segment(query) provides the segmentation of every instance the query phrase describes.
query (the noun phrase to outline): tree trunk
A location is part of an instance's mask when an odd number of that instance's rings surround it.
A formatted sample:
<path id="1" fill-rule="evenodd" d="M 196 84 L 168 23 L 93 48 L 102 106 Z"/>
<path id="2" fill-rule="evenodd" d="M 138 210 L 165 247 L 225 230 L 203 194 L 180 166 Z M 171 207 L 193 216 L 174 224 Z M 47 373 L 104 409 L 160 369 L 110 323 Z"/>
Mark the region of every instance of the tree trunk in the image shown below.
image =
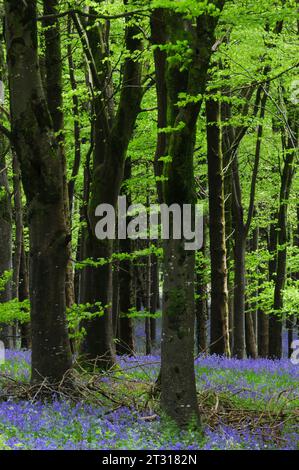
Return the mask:
<path id="1" fill-rule="evenodd" d="M 132 269 L 133 269 L 131 260 L 128 259 L 124 261 L 121 261 L 119 275 L 119 310 L 120 308 L 119 327 L 117 349 L 118 354 L 125 354 L 132 355 L 135 350 L 134 332 L 133 325 L 133 320 L 128 316 L 130 309 L 134 306 L 133 301 L 133 274 Z M 131 248 L 132 242 L 128 237 L 126 240 L 120 240 L 120 252 L 131 253 L 132 247 Z"/>
<path id="2" fill-rule="evenodd" d="M 150 314 L 156 314 L 159 308 L 159 264 L 157 256 L 153 253 L 151 256 L 152 263 L 151 261 L 151 295 Z M 157 339 L 157 329 L 156 318 L 151 318 L 150 321 L 151 343 L 154 344 Z"/>
<path id="3" fill-rule="evenodd" d="M 124 354 L 133 355 L 135 350 L 133 319 L 128 316 L 131 308 L 134 307 L 133 296 L 134 285 L 133 280 L 133 267 L 132 262 L 129 258 L 120 262 L 119 271 L 119 310 L 120 312 L 118 324 L 119 329 L 118 332 L 118 337 L 119 341 L 117 344 L 117 350 L 118 354 Z M 131 254 L 133 244 L 131 239 L 127 238 L 123 240 L 119 240 L 119 248 L 120 252 Z M 128 156 L 125 163 L 124 180 L 125 182 L 131 178 L 131 160 Z M 131 206 L 131 195 L 127 188 L 126 184 L 125 187 L 122 191 L 122 194 L 125 194 L 127 198 L 127 205 Z"/>
<path id="4" fill-rule="evenodd" d="M 264 313 L 259 307 L 257 311 L 257 315 L 258 327 L 257 325 L 258 333 L 258 338 L 257 336 L 258 344 L 258 356 L 264 358 L 268 358 L 269 348 L 269 315 Z M 258 290 L 258 293 L 261 287 L 262 289 L 263 281 L 260 277 L 259 281 Z M 267 272 L 263 272 L 263 275 L 268 279 Z"/>
<path id="5" fill-rule="evenodd" d="M 141 79 L 141 64 L 130 57 L 126 58 L 123 70 L 123 80 L 121 86 L 119 105 L 115 115 L 111 106 L 110 86 L 105 82 L 110 75 L 105 73 L 106 68 L 109 64 L 109 52 L 102 26 L 93 22 L 85 33 L 79 20 L 75 14 L 74 19 L 80 35 L 85 53 L 87 57 L 96 97 L 93 104 L 96 115 L 94 138 L 93 170 L 90 197 L 88 211 L 88 228 L 86 232 L 84 253 L 86 257 L 96 260 L 100 258 L 110 259 L 112 252 L 112 245 L 111 240 L 97 240 L 95 233 L 96 218 L 95 213 L 96 207 L 101 204 L 110 204 L 115 208 L 122 181 L 128 145 L 133 133 L 135 122 L 139 111 L 142 94 L 140 83 Z M 99 367 L 108 368 L 112 366 L 115 360 L 111 306 L 112 298 L 112 271 L 109 263 L 97 268 L 91 267 L 86 268 L 84 275 L 85 286 L 82 290 L 82 301 L 91 303 L 100 302 L 105 309 L 104 315 L 88 322 L 85 326 L 86 332 L 83 348 L 83 352 L 91 359 L 96 359 Z M 138 35 L 139 31 L 138 27 L 130 21 L 126 27 L 125 39 L 127 49 L 133 53 L 142 50 L 142 42 Z"/>
<path id="6" fill-rule="evenodd" d="M 235 227 L 235 239 L 234 256 L 235 260 L 234 267 L 234 276 L 235 280 L 234 295 L 234 329 L 233 333 L 234 337 L 233 342 L 233 355 L 239 359 L 243 359 L 245 356 L 245 264 L 246 244 L 246 240 L 243 235 L 241 227 Z"/>
<path id="7" fill-rule="evenodd" d="M 284 157 L 284 165 L 281 177 L 281 184 L 277 228 L 278 233 L 277 238 L 277 262 L 275 282 L 273 307 L 277 314 L 272 315 L 270 319 L 270 333 L 269 356 L 272 358 L 281 358 L 282 354 L 282 323 L 283 319 L 280 313 L 283 307 L 283 290 L 285 286 L 287 262 L 287 222 L 289 198 L 295 170 L 293 163 L 298 149 L 298 113 L 296 107 L 290 104 L 287 108 L 289 113 L 288 120 L 288 124 L 289 130 L 286 137 L 282 134 L 282 138 Z M 284 129 L 282 132 L 286 132 Z"/>
<path id="8" fill-rule="evenodd" d="M 9 150 L 9 144 L 2 133 L 0 135 L 0 241 L 0 277 L 7 272 L 12 272 L 12 212 L 8 179 L 7 175 L 6 158 L 7 151 Z M 0 325 L 0 340 L 3 341 L 6 348 L 13 348 L 12 328 L 7 325 Z M 0 302 L 6 302 L 12 299 L 12 284 L 10 279 L 4 288 L 4 290 L 0 292 Z M 0 81 L 4 89 L 4 60 L 2 48 L 2 43 L 0 43 Z M 2 112 L 0 109 L 0 117 L 2 117 Z"/>
<path id="9" fill-rule="evenodd" d="M 45 29 L 44 33 L 45 39 L 45 89 L 48 107 L 52 119 L 54 131 L 57 133 L 57 141 L 60 146 L 62 170 L 63 174 L 65 214 L 68 232 L 71 234 L 71 221 L 69 207 L 69 203 L 68 188 L 66 172 L 66 162 L 64 148 L 64 126 L 63 103 L 62 62 L 61 45 L 59 20 L 55 16 L 59 9 L 59 0 L 44 0 L 44 15 L 48 17 L 43 22 Z M 68 246 L 69 251 L 65 282 L 66 296 L 66 303 L 67 307 L 71 307 L 75 301 L 73 268 L 71 259 L 72 255 L 72 247 L 70 242 Z"/>
<path id="10" fill-rule="evenodd" d="M 28 263 L 27 254 L 25 250 L 24 242 L 23 241 L 20 263 L 19 287 L 18 291 L 20 303 L 25 300 L 29 299 L 29 282 Z M 32 346 L 31 331 L 30 323 L 25 323 L 20 325 L 21 337 L 21 348 L 26 349 L 31 349 Z"/>
<path id="11" fill-rule="evenodd" d="M 224 187 L 223 166 L 223 158 L 222 153 L 219 123 L 220 119 L 220 102 L 213 100 L 208 100 L 206 104 L 207 126 L 207 142 L 208 148 L 207 152 L 208 164 L 209 200 L 209 219 L 211 270 L 211 341 L 210 350 L 212 354 L 221 354 L 230 355 L 229 332 L 229 321 L 227 279 L 226 252 L 225 217 Z"/>
<path id="12" fill-rule="evenodd" d="M 251 303 L 247 300 L 246 304 L 247 308 L 245 315 L 246 344 L 246 349 L 248 356 L 255 359 L 258 357 L 257 338 L 257 314 L 255 298 L 258 292 L 257 291 L 253 293 L 253 297 Z M 249 247 L 251 252 L 254 252 L 258 250 L 259 231 L 257 226 L 253 231 L 252 239 L 249 242 Z"/>
<path id="13" fill-rule="evenodd" d="M 197 274 L 197 293 L 198 297 L 196 302 L 197 334 L 197 349 L 198 353 L 208 353 L 208 316 L 207 289 L 206 270 L 207 268 L 205 258 L 206 260 L 206 228 L 207 218 L 205 215 L 203 223 L 203 245 L 201 251 L 202 257 L 203 257 L 201 265 L 198 269 L 201 269 Z"/>
<path id="14" fill-rule="evenodd" d="M 23 186 L 27 198 L 30 239 L 30 290 L 32 341 L 32 360 L 31 379 L 33 383 L 41 383 L 46 376 L 51 382 L 59 382 L 72 364 L 66 321 L 66 308 L 65 285 L 70 238 L 65 215 L 64 182 L 61 148 L 55 137 L 51 119 L 42 88 L 37 49 L 36 2 L 6 2 L 6 38 L 10 93 L 12 137 L 21 167 Z M 21 35 L 22 42 L 18 41 Z"/>
<path id="15" fill-rule="evenodd" d="M 161 29 L 165 28 L 168 42 L 175 43 L 184 36 L 191 46 L 190 62 L 188 68 L 181 68 L 177 61 L 167 61 L 167 57 L 156 56 L 156 78 L 159 83 L 160 90 L 167 89 L 166 108 L 160 116 L 162 122 L 164 112 L 168 118 L 167 125 L 176 128 L 179 124 L 181 128 L 171 132 L 165 146 L 166 154 L 171 157 L 171 162 L 164 163 L 164 173 L 165 179 L 162 189 L 162 199 L 167 205 L 176 204 L 182 209 L 184 204 L 194 205 L 196 199 L 194 179 L 193 156 L 196 133 L 196 123 L 202 102 L 189 103 L 181 107 L 177 105 L 180 91 L 195 96 L 204 93 L 207 80 L 207 74 L 213 45 L 215 41 L 214 34 L 218 18 L 203 14 L 196 19 L 196 25 L 194 29 L 178 14 L 160 9 L 155 12 L 156 16 L 152 22 L 152 36 L 159 40 Z M 182 236 L 181 240 L 173 239 L 172 231 L 169 240 L 164 240 L 163 270 L 164 278 L 161 356 L 161 404 L 163 411 L 181 427 L 187 426 L 191 420 L 199 421 L 199 412 L 197 402 L 194 363 L 194 325 L 195 321 L 194 288 L 194 278 L 195 256 L 194 251 L 185 250 L 185 241 Z M 161 75 L 157 68 L 160 59 L 165 68 Z M 221 10 L 224 2 L 216 2 Z M 157 34 L 156 25 L 160 26 Z M 172 55 L 171 48 L 168 54 Z M 164 147 L 162 140 L 160 144 Z"/>
<path id="16" fill-rule="evenodd" d="M 248 356 L 254 358 L 252 359 L 257 359 L 258 356 L 256 339 L 255 334 L 255 328 L 252 313 L 251 311 L 245 313 L 245 317 L 246 339 L 246 348 Z"/>
<path id="17" fill-rule="evenodd" d="M 145 269 L 146 270 L 145 275 L 146 289 L 145 287 L 146 307 L 146 312 L 150 314 L 151 306 L 151 288 L 152 284 L 151 277 L 151 273 L 152 269 L 151 264 L 151 255 L 148 255 L 146 260 L 146 264 Z M 145 329 L 146 351 L 146 355 L 147 355 L 151 354 L 151 350 L 152 346 L 151 341 L 151 324 L 150 317 L 146 314 L 145 321 Z"/>
<path id="18" fill-rule="evenodd" d="M 235 140 L 235 134 L 234 127 L 229 123 L 232 116 L 231 103 L 222 102 L 221 105 L 221 120 L 224 124 L 221 130 L 222 134 L 223 167 L 224 181 L 225 219 L 226 254 L 227 276 L 228 298 L 229 322 L 229 332 L 230 348 L 232 351 L 233 341 L 233 295 L 234 289 L 232 276 L 233 254 L 233 232 L 232 209 L 232 183 L 232 161 L 233 157 L 232 146 Z M 226 95 L 230 95 L 230 91 L 224 90 Z"/>

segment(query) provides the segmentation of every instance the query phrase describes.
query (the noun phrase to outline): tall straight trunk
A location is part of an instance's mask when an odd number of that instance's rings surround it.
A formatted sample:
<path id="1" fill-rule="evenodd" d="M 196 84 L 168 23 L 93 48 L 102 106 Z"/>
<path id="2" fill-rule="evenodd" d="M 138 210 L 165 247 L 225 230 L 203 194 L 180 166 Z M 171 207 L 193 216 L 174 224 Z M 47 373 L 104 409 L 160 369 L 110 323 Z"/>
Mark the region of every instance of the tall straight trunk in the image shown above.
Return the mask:
<path id="1" fill-rule="evenodd" d="M 23 217 L 22 197 L 21 180 L 20 168 L 19 163 L 17 157 L 15 153 L 13 153 L 13 178 L 14 200 L 14 208 L 15 230 L 14 258 L 13 287 L 13 293 L 14 298 L 19 298 L 19 289 L 20 267 L 21 263 L 22 249 L 24 242 Z"/>
<path id="2" fill-rule="evenodd" d="M 71 219 L 72 219 L 74 199 L 75 185 L 78 174 L 80 168 L 81 156 L 80 124 L 80 119 L 79 115 L 80 111 L 79 104 L 79 100 L 77 92 L 77 84 L 75 74 L 75 66 L 73 58 L 72 44 L 71 41 L 72 25 L 72 21 L 70 17 L 68 17 L 68 43 L 67 48 L 68 60 L 68 64 L 70 83 L 73 92 L 72 99 L 72 111 L 74 118 L 73 130 L 74 136 L 74 158 L 71 176 L 70 180 L 68 184 L 69 210 Z"/>
<path id="3" fill-rule="evenodd" d="M 298 151 L 298 112 L 289 104 L 289 132 L 291 135 L 286 136 L 282 135 L 282 139 L 284 155 L 284 164 L 281 179 L 281 183 L 279 205 L 277 227 L 277 261 L 275 281 L 273 309 L 278 313 L 271 316 L 269 326 L 270 332 L 269 355 L 272 358 L 281 358 L 282 354 L 282 318 L 280 312 L 283 307 L 283 290 L 285 286 L 286 279 L 287 257 L 287 224 L 289 197 L 295 172 L 293 163 Z M 282 132 L 286 132 L 284 129 Z"/>
<path id="4" fill-rule="evenodd" d="M 213 100 L 208 100 L 206 104 L 207 128 L 207 146 L 209 197 L 209 222 L 210 244 L 211 272 L 211 339 L 210 352 L 213 354 L 221 354 L 230 355 L 229 332 L 229 320 L 228 301 L 227 278 L 226 251 L 225 216 L 224 184 L 223 167 L 223 160 L 220 129 L 220 102 Z"/>
<path id="5" fill-rule="evenodd" d="M 14 248 L 13 261 L 13 283 L 12 294 L 13 298 L 19 298 L 19 290 L 20 270 L 22 251 L 24 241 L 23 226 L 23 215 L 22 200 L 21 179 L 19 163 L 16 155 L 14 151 L 12 156 L 13 176 L 13 193 L 14 209 L 13 216 L 14 214 L 15 232 Z M 19 335 L 19 325 L 17 321 L 13 325 L 13 336 L 14 347 L 18 346 L 17 345 L 17 339 Z"/>
<path id="6" fill-rule="evenodd" d="M 0 235 L 1 239 L 0 248 L 0 276 L 2 276 L 9 272 L 12 273 L 12 213 L 10 199 L 10 195 L 8 183 L 5 156 L 5 152 L 7 148 L 7 143 L 5 143 L 2 135 L 0 135 Z M 0 326 L 0 340 L 3 341 L 6 348 L 13 348 L 13 332 L 12 327 L 4 324 Z M 12 284 L 11 280 L 8 280 L 3 291 L 0 291 L 0 302 L 6 302 L 12 299 Z"/>
<path id="7" fill-rule="evenodd" d="M 258 356 L 264 358 L 268 357 L 269 349 L 269 315 L 265 313 L 258 306 L 257 313 L 257 334 L 258 352 Z M 263 286 L 263 279 L 269 280 L 268 272 L 267 268 L 263 267 L 259 268 L 260 277 L 258 282 L 257 295 L 258 295 L 260 290 Z"/>
<path id="8" fill-rule="evenodd" d="M 119 287 L 120 279 L 119 281 L 120 269 L 120 265 L 119 261 L 113 262 L 112 271 L 112 315 L 113 333 L 113 337 L 116 338 L 117 336 L 119 324 L 120 304 L 120 292 Z M 115 253 L 119 253 L 119 241 L 115 240 L 113 251 Z"/>
<path id="9" fill-rule="evenodd" d="M 240 180 L 238 157 L 237 148 L 234 150 L 232 166 L 233 172 L 233 197 L 232 206 L 233 212 L 234 238 L 234 306 L 233 355 L 240 359 L 244 358 L 246 354 L 245 329 L 245 281 L 246 269 L 245 265 L 246 247 L 247 238 L 254 212 L 255 197 L 258 173 L 260 160 L 263 131 L 263 124 L 259 124 L 257 128 L 257 135 L 253 168 L 251 178 L 249 202 L 246 221 L 244 215 L 244 209 L 242 199 L 242 190 Z M 268 82 L 265 89 L 258 88 L 256 97 L 255 108 L 259 110 L 259 117 L 262 121 L 265 116 Z"/>
<path id="10" fill-rule="evenodd" d="M 207 268 L 205 259 L 206 259 L 207 252 L 206 242 L 207 242 L 206 238 L 207 229 L 206 231 L 207 218 L 208 217 L 204 216 L 203 227 L 203 245 L 201 250 L 202 258 L 202 263 L 200 267 L 200 272 L 197 273 L 197 277 L 196 281 L 197 287 L 196 316 L 196 320 L 197 329 L 196 333 L 197 341 L 197 349 L 198 353 L 207 353 L 208 349 L 208 302 L 207 283 L 206 276 L 205 272 Z"/>
<path id="11" fill-rule="evenodd" d="M 192 55 L 188 69 L 182 70 L 178 64 L 160 56 L 165 72 L 161 76 L 157 68 L 159 60 L 156 55 L 156 78 L 167 92 L 166 115 L 168 119 L 167 125 L 172 127 L 182 126 L 171 134 L 167 140 L 165 155 L 171 156 L 171 161 L 164 165 L 165 180 L 162 189 L 162 199 L 167 205 L 176 204 L 182 210 L 184 203 L 193 206 L 196 201 L 194 178 L 193 157 L 196 134 L 196 123 L 202 102 L 187 104 L 181 107 L 176 105 L 181 91 L 194 96 L 204 93 L 207 81 L 207 74 L 213 45 L 215 41 L 214 32 L 219 19 L 202 13 L 196 20 L 196 27 L 192 28 L 180 15 L 162 10 L 156 10 L 157 16 L 152 24 L 152 34 L 155 38 L 156 26 L 160 22 L 159 32 L 164 27 L 168 36 L 168 42 L 176 43 L 178 36 L 181 40 L 183 34 L 190 44 Z M 161 357 L 161 405 L 164 413 L 182 427 L 188 425 L 191 420 L 199 421 L 199 412 L 197 402 L 194 363 L 194 326 L 195 320 L 194 283 L 195 253 L 185 249 L 185 241 L 183 237 L 177 241 L 170 231 L 170 239 L 163 242 L 164 253 L 163 258 L 164 283 L 163 302 Z M 222 9 L 224 2 L 217 2 L 217 6 Z M 162 100 L 159 94 L 158 101 Z M 167 54 L 172 54 L 171 49 Z"/>
<path id="12" fill-rule="evenodd" d="M 258 226 L 254 228 L 251 242 L 250 243 L 251 250 L 254 252 L 257 252 L 259 248 L 259 243 L 260 231 Z M 252 312 L 253 323 L 255 338 L 256 343 L 257 341 L 257 305 L 256 298 L 258 295 L 258 291 L 257 288 L 254 294 L 253 304 L 254 308 Z M 257 213 L 256 209 L 254 212 L 255 218 L 257 214 Z"/>
<path id="13" fill-rule="evenodd" d="M 134 333 L 133 320 L 129 315 L 131 307 L 134 307 L 133 296 L 134 285 L 133 280 L 133 267 L 132 262 L 129 258 L 120 262 L 119 277 L 119 309 L 120 313 L 118 323 L 118 337 L 117 350 L 118 354 L 126 354 L 130 355 L 134 354 L 135 348 Z M 119 248 L 120 252 L 131 254 L 133 245 L 132 241 L 129 237 L 123 240 L 119 240 Z M 131 160 L 128 156 L 125 163 L 124 180 L 125 182 L 131 178 Z M 127 201 L 127 205 L 131 206 L 131 195 L 125 184 L 121 194 L 126 195 Z"/>
<path id="14" fill-rule="evenodd" d="M 75 14 L 74 17 L 75 24 L 80 36 L 89 66 L 95 95 L 93 104 L 96 117 L 94 125 L 95 129 L 94 136 L 93 170 L 88 211 L 88 226 L 85 237 L 84 257 L 94 259 L 103 258 L 110 259 L 112 252 L 112 245 L 111 240 L 97 240 L 95 233 L 95 226 L 97 222 L 95 215 L 95 208 L 101 204 L 110 204 L 115 208 L 123 177 L 127 149 L 132 136 L 139 109 L 142 96 L 141 81 L 141 65 L 131 57 L 126 58 L 123 69 L 123 77 L 118 108 L 115 115 L 113 111 L 109 78 L 112 70 L 106 70 L 109 65 L 109 46 L 107 42 L 107 24 L 104 26 L 93 22 L 86 31 Z M 109 368 L 115 363 L 115 350 L 113 340 L 113 330 L 111 306 L 112 298 L 112 272 L 110 264 L 99 267 L 87 267 L 84 274 L 84 284 L 81 295 L 83 303 L 91 303 L 100 302 L 105 310 L 104 315 L 87 322 L 85 326 L 86 334 L 83 346 L 83 351 L 90 359 L 97 359 L 98 367 Z M 126 26 L 125 38 L 126 48 L 132 53 L 142 50 L 142 42 L 139 36 L 138 26 L 130 21 Z"/>
<path id="15" fill-rule="evenodd" d="M 54 131 L 57 133 L 57 141 L 60 146 L 61 157 L 60 162 L 62 166 L 65 214 L 67 225 L 67 229 L 70 234 L 72 233 L 70 228 L 71 222 L 69 208 L 69 203 L 68 188 L 66 172 L 66 161 L 64 149 L 64 130 L 63 97 L 62 66 L 63 62 L 61 48 L 61 38 L 59 20 L 55 16 L 59 10 L 59 0 L 44 0 L 43 3 L 45 18 L 43 24 L 45 27 L 44 35 L 45 39 L 45 81 L 44 85 L 48 108 L 52 119 Z M 74 276 L 72 262 L 71 263 L 72 247 L 70 242 L 68 246 L 69 251 L 65 282 L 66 296 L 66 303 L 67 307 L 71 307 L 75 301 L 74 286 Z"/>
<path id="16" fill-rule="evenodd" d="M 31 379 L 33 383 L 41 383 L 45 377 L 52 382 L 59 382 L 72 364 L 66 320 L 66 307 L 65 284 L 70 240 L 65 213 L 64 179 L 61 148 L 55 137 L 50 113 L 46 103 L 41 80 L 37 50 L 37 21 L 36 2 L 15 2 L 5 1 L 6 25 L 6 39 L 10 94 L 12 139 L 21 167 L 23 187 L 27 198 L 30 240 L 30 288 L 32 343 Z"/>
<path id="17" fill-rule="evenodd" d="M 246 343 L 246 349 L 248 356 L 255 359 L 258 357 L 257 334 L 257 316 L 256 303 L 255 299 L 257 295 L 257 290 L 253 294 L 251 302 L 246 298 L 246 304 L 247 310 L 245 314 L 245 321 Z M 258 227 L 253 230 L 252 238 L 249 241 L 249 248 L 252 253 L 258 250 L 259 229 Z"/>
<path id="18" fill-rule="evenodd" d="M 235 228 L 235 236 L 234 257 L 235 261 L 234 274 L 235 278 L 234 287 L 234 322 L 233 355 L 240 359 L 245 358 L 245 266 L 246 244 L 246 240 L 242 232 L 242 228 L 240 226 Z"/>
<path id="19" fill-rule="evenodd" d="M 159 264 L 157 256 L 153 253 L 151 256 L 151 288 L 150 311 L 151 314 L 156 314 L 159 308 Z M 156 318 L 150 317 L 150 325 L 151 343 L 154 344 L 157 338 L 157 329 Z"/>
<path id="20" fill-rule="evenodd" d="M 0 137 L 0 241 L 0 277 L 6 272 L 11 272 L 12 268 L 12 211 L 10 197 L 10 193 L 7 173 L 6 160 L 6 155 L 9 148 L 9 143 L 1 132 Z M 0 340 L 4 342 L 5 347 L 13 347 L 12 334 L 12 328 L 6 325 L 0 325 Z M 6 302 L 12 299 L 12 282 L 9 280 L 0 295 L 0 302 Z M 2 43 L 0 43 L 0 79 L 3 90 L 4 90 L 4 60 L 2 48 Z M 0 109 L 0 118 L 2 118 L 2 112 Z"/>
<path id="21" fill-rule="evenodd" d="M 131 260 L 128 259 L 120 263 L 119 280 L 119 308 L 120 312 L 118 326 L 119 324 L 118 335 L 119 343 L 117 343 L 117 350 L 118 354 L 125 354 L 132 355 L 135 350 L 134 331 L 132 318 L 129 317 L 130 310 L 133 306 L 133 268 Z M 125 240 L 120 240 L 120 252 L 131 253 L 132 249 L 132 241 L 128 238 Z"/>
<path id="22" fill-rule="evenodd" d="M 232 160 L 233 156 L 232 151 L 232 144 L 235 138 L 234 128 L 229 123 L 232 113 L 230 104 L 225 102 L 221 104 L 221 120 L 225 125 L 222 129 L 222 140 L 223 162 L 224 184 L 225 216 L 226 255 L 227 275 L 228 300 L 229 320 L 229 332 L 230 348 L 232 351 L 233 341 L 233 290 L 232 268 L 233 260 L 233 235 L 232 212 Z"/>
<path id="23" fill-rule="evenodd" d="M 28 262 L 28 258 L 27 254 L 25 250 L 24 242 L 23 240 L 21 255 L 20 263 L 19 284 L 18 292 L 19 298 L 18 296 L 20 302 L 29 299 L 30 294 L 29 293 L 29 281 Z M 20 325 L 21 341 L 21 348 L 26 349 L 30 349 L 32 345 L 31 330 L 30 323 L 23 323 Z"/>
<path id="24" fill-rule="evenodd" d="M 78 236 L 76 259 L 77 261 L 81 261 L 86 258 L 85 251 L 85 246 L 86 228 L 83 223 L 88 219 L 88 214 L 87 209 L 89 202 L 90 191 L 91 177 L 91 157 L 93 150 L 94 143 L 93 138 L 93 126 L 90 133 L 91 140 L 91 144 L 88 151 L 86 155 L 84 167 L 83 183 L 82 200 L 80 208 L 80 228 Z M 83 303 L 82 295 L 82 291 L 84 291 L 85 281 L 85 270 L 80 270 L 75 271 L 75 293 L 76 303 Z"/>
<path id="25" fill-rule="evenodd" d="M 25 251 L 24 228 L 24 218 L 23 214 L 24 210 L 22 202 L 22 189 L 20 165 L 15 151 L 13 154 L 13 176 L 14 198 L 15 235 L 15 250 L 14 273 L 13 280 L 14 278 L 14 297 L 19 299 L 20 302 L 29 299 L 29 283 L 28 268 L 27 255 Z M 22 323 L 19 325 L 21 341 L 21 349 L 30 349 L 31 345 L 31 339 L 30 322 L 28 323 Z"/>
<path id="26" fill-rule="evenodd" d="M 151 288 L 152 284 L 151 279 L 151 255 L 148 255 L 146 260 L 146 264 L 145 269 L 146 269 L 145 276 L 145 281 L 146 285 L 145 289 L 146 305 L 146 312 L 150 314 L 151 304 Z M 145 321 L 145 333 L 146 351 L 146 355 L 152 354 L 151 353 L 152 346 L 151 341 L 151 324 L 150 317 L 146 314 Z"/>

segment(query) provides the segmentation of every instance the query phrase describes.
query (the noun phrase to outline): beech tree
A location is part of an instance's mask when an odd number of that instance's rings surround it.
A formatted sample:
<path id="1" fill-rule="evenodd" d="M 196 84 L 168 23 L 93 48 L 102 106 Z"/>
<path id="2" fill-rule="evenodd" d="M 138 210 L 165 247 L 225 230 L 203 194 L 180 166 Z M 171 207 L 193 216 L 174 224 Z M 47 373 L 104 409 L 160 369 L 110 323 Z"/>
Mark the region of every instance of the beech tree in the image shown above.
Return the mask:
<path id="1" fill-rule="evenodd" d="M 85 233 L 84 246 L 84 257 L 96 260 L 100 258 L 110 259 L 113 247 L 111 240 L 97 240 L 95 234 L 95 227 L 97 220 L 95 216 L 95 209 L 101 203 L 110 204 L 115 207 L 123 178 L 126 154 L 129 142 L 132 136 L 142 97 L 141 78 L 141 64 L 138 59 L 133 57 L 134 52 L 142 51 L 142 40 L 138 37 L 139 30 L 136 23 L 127 23 L 125 34 L 126 49 L 130 54 L 124 64 L 119 102 L 116 111 L 113 105 L 113 89 L 109 77 L 109 27 L 107 23 L 102 25 L 95 23 L 93 17 L 89 21 L 88 30 L 79 17 L 75 14 L 73 18 L 78 32 L 80 36 L 88 63 L 94 95 L 93 106 L 93 113 L 95 114 L 94 131 L 93 167 L 88 212 L 88 227 Z M 85 326 L 87 334 L 84 343 L 83 352 L 91 358 L 98 359 L 98 364 L 105 368 L 111 367 L 115 360 L 115 349 L 113 341 L 112 314 L 111 310 L 112 292 L 112 266 L 108 263 L 101 267 L 87 267 L 84 276 L 84 284 L 81 290 L 81 302 L 94 304 L 100 301 L 105 310 L 105 314 L 88 322 Z"/>
<path id="2" fill-rule="evenodd" d="M 27 200 L 30 237 L 30 288 L 32 347 L 32 383 L 41 382 L 46 378 L 52 382 L 60 381 L 72 364 L 66 321 L 66 308 L 65 285 L 70 235 L 67 229 L 64 190 L 64 179 L 61 147 L 55 136 L 53 124 L 43 90 L 40 72 L 38 54 L 36 1 L 27 2 L 5 1 L 5 26 L 9 83 L 11 120 L 11 139 L 21 165 L 22 180 Z"/>
<path id="3" fill-rule="evenodd" d="M 166 33 L 161 48 L 170 42 L 169 50 L 164 56 L 156 55 L 156 78 L 158 91 L 165 89 L 167 93 L 167 125 L 172 127 L 172 131 L 163 150 L 170 159 L 164 166 L 163 173 L 166 178 L 162 190 L 162 199 L 169 205 L 178 204 L 181 209 L 185 203 L 194 205 L 196 200 L 193 167 L 193 154 L 196 135 L 196 123 L 201 103 L 200 99 L 191 100 L 204 91 L 207 80 L 207 75 L 212 48 L 215 41 L 215 30 L 219 15 L 210 16 L 203 5 L 203 13 L 196 18 L 196 26 L 192 27 L 179 13 L 160 10 L 156 11 L 152 23 L 152 35 L 159 41 L 161 33 L 154 31 L 158 20 Z M 195 314 L 194 305 L 194 270 L 195 252 L 184 250 L 185 239 L 176 240 L 171 233 L 170 240 L 164 240 L 164 257 L 163 261 L 164 277 L 163 300 L 163 319 L 161 348 L 162 360 L 161 377 L 162 393 L 161 400 L 164 411 L 181 425 L 187 425 L 192 418 L 198 418 L 198 409 L 196 393 L 194 369 L 194 347 L 193 343 Z M 188 68 L 178 61 L 171 59 L 176 42 L 182 37 L 187 40 L 191 58 Z M 184 105 L 177 105 L 181 92 L 192 99 Z M 222 9 L 224 2 L 209 2 Z M 157 69 L 160 64 L 162 60 L 162 71 Z M 158 145 L 165 145 L 159 141 Z M 157 148 L 157 155 L 161 150 Z M 162 93 L 159 98 L 163 100 Z"/>

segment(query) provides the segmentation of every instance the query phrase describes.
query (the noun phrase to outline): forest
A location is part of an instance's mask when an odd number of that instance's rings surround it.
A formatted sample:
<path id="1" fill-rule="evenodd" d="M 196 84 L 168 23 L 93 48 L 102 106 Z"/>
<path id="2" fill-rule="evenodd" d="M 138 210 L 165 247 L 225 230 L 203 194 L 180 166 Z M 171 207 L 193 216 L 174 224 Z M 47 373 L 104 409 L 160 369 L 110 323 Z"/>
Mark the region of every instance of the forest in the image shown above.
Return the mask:
<path id="1" fill-rule="evenodd" d="M 217 450 L 299 450 L 299 168 L 298 149 L 299 85 L 299 1 L 293 0 L 0 0 L 0 445 L 0 450 L 153 450 L 186 451 Z"/>

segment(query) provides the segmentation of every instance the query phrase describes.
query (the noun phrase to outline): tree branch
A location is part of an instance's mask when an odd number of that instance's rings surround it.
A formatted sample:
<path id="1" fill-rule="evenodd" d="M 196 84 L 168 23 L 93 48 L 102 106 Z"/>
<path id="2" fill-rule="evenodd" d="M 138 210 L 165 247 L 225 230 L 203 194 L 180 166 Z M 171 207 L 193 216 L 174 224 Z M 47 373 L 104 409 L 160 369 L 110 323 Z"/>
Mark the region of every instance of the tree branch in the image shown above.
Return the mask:
<path id="1" fill-rule="evenodd" d="M 72 15 L 76 14 L 83 17 L 90 18 L 98 19 L 109 20 L 124 18 L 134 15 L 140 15 L 145 14 L 148 10 L 145 9 L 141 10 L 136 10 L 113 15 L 108 15 L 97 13 L 94 14 L 90 13 L 82 12 L 81 10 L 77 9 L 71 9 L 55 14 L 38 16 L 37 19 L 39 21 L 43 21 L 49 19 L 56 19 L 64 17 L 68 15 Z"/>

